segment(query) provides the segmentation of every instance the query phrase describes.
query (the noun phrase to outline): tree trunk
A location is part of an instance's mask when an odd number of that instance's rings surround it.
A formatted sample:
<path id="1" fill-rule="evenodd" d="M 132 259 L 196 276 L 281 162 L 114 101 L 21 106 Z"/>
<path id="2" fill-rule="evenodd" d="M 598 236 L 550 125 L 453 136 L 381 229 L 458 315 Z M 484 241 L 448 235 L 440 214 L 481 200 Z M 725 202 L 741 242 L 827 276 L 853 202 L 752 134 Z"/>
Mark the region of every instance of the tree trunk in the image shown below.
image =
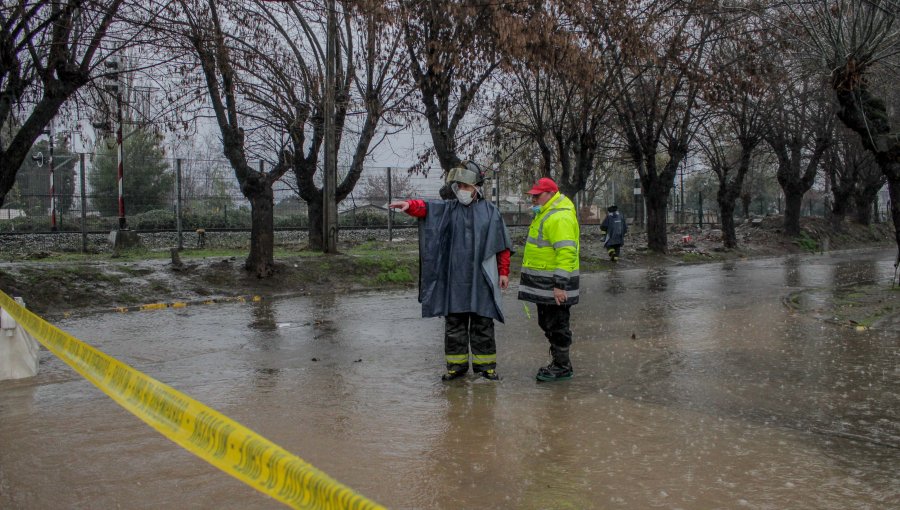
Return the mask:
<path id="1" fill-rule="evenodd" d="M 792 191 L 785 189 L 784 230 L 785 235 L 793 237 L 801 234 L 800 221 L 802 202 L 804 193 Z"/>
<path id="2" fill-rule="evenodd" d="M 310 223 L 308 231 L 309 245 L 309 249 L 317 251 L 321 251 L 324 246 L 324 229 L 323 225 L 324 211 L 321 195 L 317 200 L 307 201 L 308 213 Z"/>
<path id="3" fill-rule="evenodd" d="M 723 243 L 725 248 L 729 249 L 733 249 L 737 247 L 736 235 L 734 217 L 736 202 L 728 193 L 724 194 L 720 192 L 717 198 L 723 234 Z"/>
<path id="4" fill-rule="evenodd" d="M 250 251 L 244 266 L 247 271 L 252 272 L 259 278 L 265 278 L 270 276 L 275 272 L 274 259 L 274 193 L 270 182 L 260 175 L 258 179 L 245 183 L 244 192 L 251 204 L 251 230 Z"/>
<path id="5" fill-rule="evenodd" d="M 854 209 L 853 214 L 853 221 L 859 225 L 868 226 L 871 224 L 872 214 L 872 203 L 858 203 Z"/>
<path id="6" fill-rule="evenodd" d="M 737 247 L 736 232 L 735 227 L 734 216 L 735 204 L 726 202 L 724 203 L 719 202 L 721 222 L 723 233 L 723 243 L 725 248 L 729 249 L 733 249 Z"/>
<path id="7" fill-rule="evenodd" d="M 750 209 L 752 201 L 752 197 L 749 193 L 745 193 L 741 195 L 741 200 L 743 217 L 746 221 L 750 219 Z"/>
<path id="8" fill-rule="evenodd" d="M 846 207 L 840 207 L 840 209 L 836 206 L 831 208 L 831 214 L 829 220 L 831 227 L 835 232 L 839 232 L 843 230 L 843 225 L 845 221 L 847 212 Z"/>
<path id="9" fill-rule="evenodd" d="M 864 147 L 874 155 L 883 173 L 887 179 L 891 201 L 891 213 L 895 231 L 895 239 L 898 250 L 898 262 L 900 262 L 900 139 L 892 129 L 884 101 L 872 95 L 865 85 L 865 80 L 858 79 L 854 71 L 848 66 L 835 73 L 833 83 L 839 104 L 838 115 L 845 125 L 859 134 Z"/>
<path id="10" fill-rule="evenodd" d="M 850 198 L 849 194 L 839 194 L 835 192 L 835 196 L 832 205 L 829 218 L 832 229 L 837 232 L 841 231 L 843 228 L 843 224 L 848 211 Z"/>
<path id="11" fill-rule="evenodd" d="M 898 252 L 897 261 L 900 262 L 900 164 L 894 164 L 892 171 L 885 169 L 884 171 L 888 178 L 889 195 L 891 204 L 891 214 L 895 230 L 895 238 L 898 248 Z"/>
<path id="12" fill-rule="evenodd" d="M 655 189 L 656 192 L 648 192 L 645 198 L 645 203 L 647 210 L 647 225 L 648 247 L 651 251 L 663 254 L 667 253 L 667 235 L 666 226 L 667 200 L 668 192 L 660 193 L 658 189 Z"/>
<path id="13" fill-rule="evenodd" d="M 86 80 L 80 80 L 79 83 L 73 83 L 63 87 L 48 87 L 44 97 L 34 108 L 27 119 L 11 139 L 7 148 L 0 147 L 0 207 L 4 204 L 5 198 L 15 183 L 16 174 L 21 167 L 31 148 L 44 129 L 53 119 L 66 99 L 72 95 Z"/>

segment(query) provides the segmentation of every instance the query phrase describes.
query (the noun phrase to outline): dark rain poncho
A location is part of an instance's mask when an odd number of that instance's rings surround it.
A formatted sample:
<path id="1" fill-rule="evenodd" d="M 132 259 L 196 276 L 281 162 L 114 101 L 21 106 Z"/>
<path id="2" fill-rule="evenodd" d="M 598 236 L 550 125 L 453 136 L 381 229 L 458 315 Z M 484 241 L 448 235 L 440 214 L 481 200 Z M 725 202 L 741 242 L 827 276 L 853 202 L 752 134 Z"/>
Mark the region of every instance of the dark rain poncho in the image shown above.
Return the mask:
<path id="1" fill-rule="evenodd" d="M 601 224 L 601 230 L 607 233 L 606 239 L 603 246 L 607 248 L 614 246 L 620 246 L 624 244 L 624 236 L 627 231 L 627 225 L 623 216 L 617 211 L 608 214 Z"/>
<path id="2" fill-rule="evenodd" d="M 465 207 L 456 200 L 426 201 L 427 213 L 419 222 L 420 276 L 419 287 L 419 301 L 422 305 L 422 317 L 446 316 L 451 313 L 472 313 L 504 322 L 503 316 L 496 254 L 512 247 L 508 233 L 497 208 L 490 202 L 479 200 Z"/>

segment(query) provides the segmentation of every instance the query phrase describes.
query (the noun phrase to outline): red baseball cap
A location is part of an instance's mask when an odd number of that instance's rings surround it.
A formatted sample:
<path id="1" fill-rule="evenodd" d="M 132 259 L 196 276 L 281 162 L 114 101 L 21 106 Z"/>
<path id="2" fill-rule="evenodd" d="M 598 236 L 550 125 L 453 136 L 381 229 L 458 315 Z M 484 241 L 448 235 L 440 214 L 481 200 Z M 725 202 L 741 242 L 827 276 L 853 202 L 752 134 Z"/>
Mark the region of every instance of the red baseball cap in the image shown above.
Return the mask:
<path id="1" fill-rule="evenodd" d="M 529 194 L 535 195 L 546 192 L 554 193 L 558 192 L 558 187 L 552 179 L 544 177 L 546 178 L 541 178 L 537 181 L 532 189 L 527 192 Z"/>

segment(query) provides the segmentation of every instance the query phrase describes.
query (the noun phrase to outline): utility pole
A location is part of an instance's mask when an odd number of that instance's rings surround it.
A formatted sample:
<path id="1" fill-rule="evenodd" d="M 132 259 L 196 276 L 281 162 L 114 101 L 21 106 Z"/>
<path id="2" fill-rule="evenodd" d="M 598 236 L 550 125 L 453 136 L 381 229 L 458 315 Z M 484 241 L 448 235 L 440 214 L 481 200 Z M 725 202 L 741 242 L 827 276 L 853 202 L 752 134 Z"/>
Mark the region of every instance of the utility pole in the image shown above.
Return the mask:
<path id="1" fill-rule="evenodd" d="M 81 223 L 82 245 L 82 253 L 87 253 L 87 247 L 88 241 L 86 223 L 86 197 L 85 174 L 85 153 L 79 153 L 80 181 L 81 203 Z"/>
<path id="2" fill-rule="evenodd" d="M 500 183 L 499 179 L 500 171 L 500 156 L 499 151 L 496 151 L 494 155 L 493 177 L 493 185 L 494 199 L 499 212 L 501 204 L 500 201 Z"/>
<path id="3" fill-rule="evenodd" d="M 327 11 L 326 52 L 325 61 L 326 70 L 325 77 L 325 117 L 324 121 L 325 133 L 325 143 L 324 168 L 325 174 L 323 194 L 323 219 L 324 253 L 337 253 L 337 222 L 336 191 L 337 171 L 336 167 L 335 114 L 335 79 L 336 35 L 337 27 L 334 0 L 327 0 Z"/>
<path id="4" fill-rule="evenodd" d="M 176 219 L 177 241 L 177 248 L 179 251 L 183 250 L 183 236 L 182 213 L 182 159 L 177 157 L 176 162 Z"/>
<path id="5" fill-rule="evenodd" d="M 684 212 L 685 207 L 684 198 L 684 166 L 682 165 L 680 169 L 680 183 L 679 188 L 680 192 L 679 211 L 679 223 L 682 224 L 684 223 Z"/>
<path id="6" fill-rule="evenodd" d="M 702 191 L 701 191 L 697 194 L 699 195 L 698 212 L 699 221 L 698 222 L 698 227 L 702 229 L 703 227 L 703 200 Z"/>
<path id="7" fill-rule="evenodd" d="M 387 173 L 387 201 L 389 205 L 392 200 L 392 168 L 388 167 L 386 171 Z M 393 209 L 388 208 L 388 235 L 389 241 L 393 241 L 393 216 Z"/>
<path id="8" fill-rule="evenodd" d="M 641 185 L 639 173 L 636 169 L 635 171 L 634 176 L 634 188 L 633 192 L 634 194 L 634 224 L 638 224 L 638 220 L 639 218 L 638 214 L 640 205 L 639 203 L 641 200 Z"/>
<path id="9" fill-rule="evenodd" d="M 122 72 L 123 60 L 117 57 L 112 57 L 104 62 L 105 67 L 111 71 L 105 78 L 104 89 L 114 97 L 116 110 L 116 120 L 117 168 L 118 216 L 118 229 L 123 231 L 127 228 L 126 223 L 123 186 L 124 169 L 123 128 L 124 121 L 123 114 L 123 98 L 122 91 L 124 82 Z M 108 132 L 112 129 L 107 120 L 107 118 L 100 122 L 95 122 L 93 126 Z"/>
<path id="10" fill-rule="evenodd" d="M 123 184 L 124 176 L 124 160 L 123 137 L 123 111 L 121 84 L 120 74 L 117 72 L 116 100 L 117 120 L 116 143 L 117 141 L 117 177 L 118 199 L 118 221 L 119 229 L 123 230 L 127 228 L 126 222 L 124 196 L 124 188 Z"/>

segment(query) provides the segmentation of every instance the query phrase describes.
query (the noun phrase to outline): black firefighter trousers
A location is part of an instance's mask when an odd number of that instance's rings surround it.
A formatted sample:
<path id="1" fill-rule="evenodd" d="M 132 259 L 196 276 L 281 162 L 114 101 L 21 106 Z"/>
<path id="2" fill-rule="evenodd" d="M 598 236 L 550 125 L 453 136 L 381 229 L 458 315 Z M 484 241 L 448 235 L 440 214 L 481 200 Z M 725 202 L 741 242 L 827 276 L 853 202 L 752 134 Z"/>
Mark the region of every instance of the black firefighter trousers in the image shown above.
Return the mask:
<path id="1" fill-rule="evenodd" d="M 550 352 L 554 363 L 559 366 L 571 368 L 569 352 L 572 341 L 572 333 L 569 327 L 570 319 L 570 305 L 543 304 L 537 304 L 538 318 L 538 323 L 550 343 Z"/>
<path id="2" fill-rule="evenodd" d="M 468 370 L 470 346 L 473 371 L 478 373 L 496 368 L 496 346 L 494 332 L 494 322 L 492 318 L 480 316 L 474 313 L 456 313 L 445 316 L 445 356 L 448 371 L 460 371 L 464 372 Z"/>

